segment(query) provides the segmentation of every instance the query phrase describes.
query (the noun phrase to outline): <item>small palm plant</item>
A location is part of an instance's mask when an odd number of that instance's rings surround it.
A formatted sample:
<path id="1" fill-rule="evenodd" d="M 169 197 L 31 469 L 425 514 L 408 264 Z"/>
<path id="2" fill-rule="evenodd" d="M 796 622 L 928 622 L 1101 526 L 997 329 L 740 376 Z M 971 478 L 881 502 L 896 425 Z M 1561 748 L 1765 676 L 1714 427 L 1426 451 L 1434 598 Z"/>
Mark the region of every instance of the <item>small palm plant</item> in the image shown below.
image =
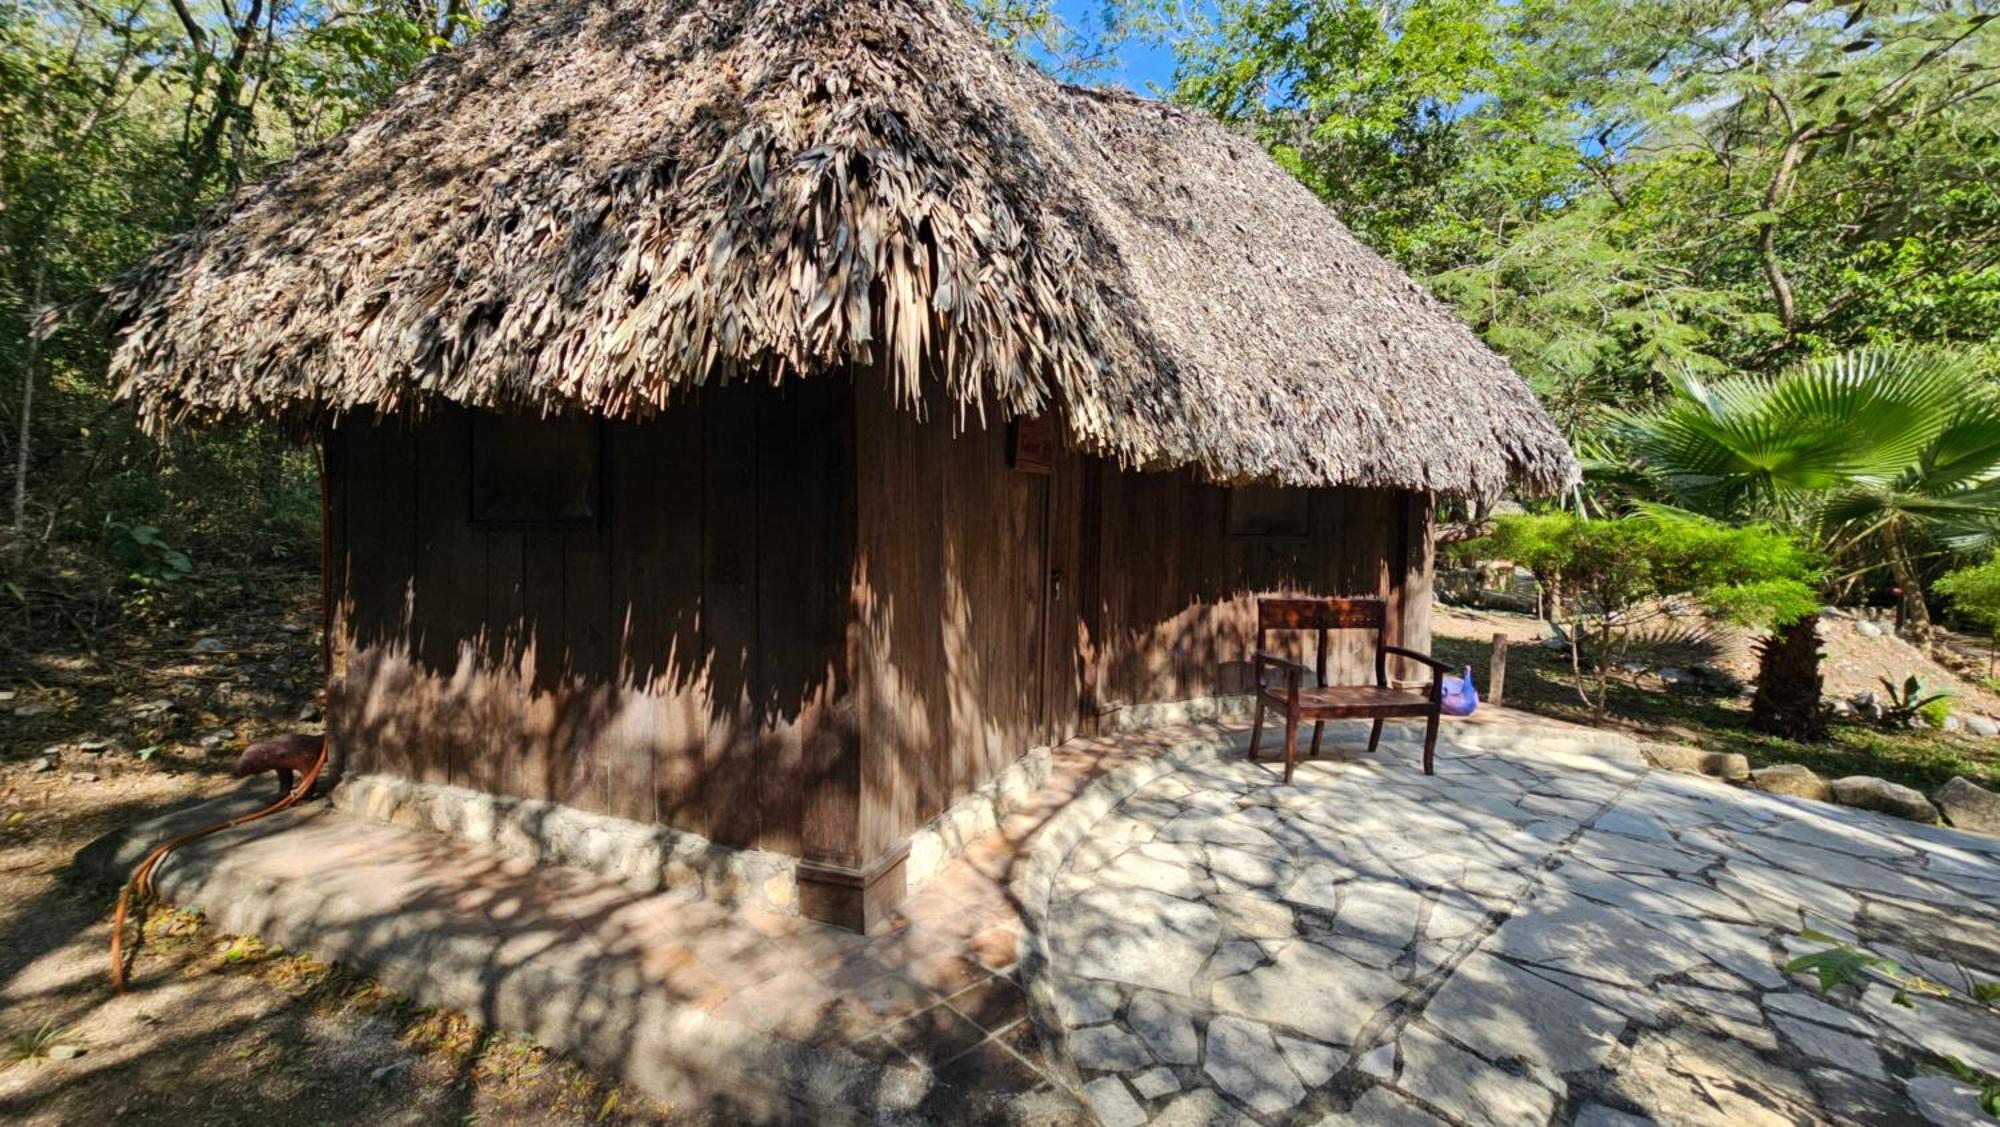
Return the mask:
<path id="1" fill-rule="evenodd" d="M 1911 727 L 1935 705 L 1948 701 L 1950 693 L 1930 692 L 1918 676 L 1910 675 L 1900 685 L 1888 678 L 1879 678 L 1887 694 L 1881 708 L 1881 721 L 1884 727 L 1899 729 Z"/>
<path id="2" fill-rule="evenodd" d="M 1801 363 L 1775 376 L 1742 376 L 1709 385 L 1691 376 L 1679 380 L 1672 400 L 1656 410 L 1627 418 L 1625 432 L 1638 469 L 1656 488 L 1686 507 L 1718 517 L 1765 519 L 1792 526 L 1844 567 L 1833 574 L 1850 579 L 1886 568 L 1901 590 L 1905 621 L 1921 639 L 1929 634 L 1920 561 L 1939 552 L 1990 544 L 2000 528 L 2000 400 L 1966 357 L 1954 353 L 1871 347 Z M 1772 706 L 1752 713 L 1759 727 L 1798 739 L 1816 735 L 1820 676 L 1815 616 L 1786 626 L 1762 651 L 1758 691 Z"/>

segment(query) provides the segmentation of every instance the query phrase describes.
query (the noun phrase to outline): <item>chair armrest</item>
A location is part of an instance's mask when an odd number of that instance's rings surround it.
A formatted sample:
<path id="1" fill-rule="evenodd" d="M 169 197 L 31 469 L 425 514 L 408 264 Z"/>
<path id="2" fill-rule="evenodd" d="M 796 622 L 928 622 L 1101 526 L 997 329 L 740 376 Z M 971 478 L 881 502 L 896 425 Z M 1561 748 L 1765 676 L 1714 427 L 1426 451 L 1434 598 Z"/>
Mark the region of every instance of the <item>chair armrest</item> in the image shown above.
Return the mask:
<path id="1" fill-rule="evenodd" d="M 1313 670 L 1302 663 L 1277 656 L 1266 651 L 1259 650 L 1254 653 L 1254 665 L 1259 666 L 1268 664 L 1280 666 L 1299 676 L 1314 676 Z"/>
<path id="2" fill-rule="evenodd" d="M 1380 652 L 1416 661 L 1431 667 L 1435 677 L 1441 678 L 1442 676 L 1456 672 L 1453 667 L 1426 654 L 1393 645 L 1380 645 Z"/>

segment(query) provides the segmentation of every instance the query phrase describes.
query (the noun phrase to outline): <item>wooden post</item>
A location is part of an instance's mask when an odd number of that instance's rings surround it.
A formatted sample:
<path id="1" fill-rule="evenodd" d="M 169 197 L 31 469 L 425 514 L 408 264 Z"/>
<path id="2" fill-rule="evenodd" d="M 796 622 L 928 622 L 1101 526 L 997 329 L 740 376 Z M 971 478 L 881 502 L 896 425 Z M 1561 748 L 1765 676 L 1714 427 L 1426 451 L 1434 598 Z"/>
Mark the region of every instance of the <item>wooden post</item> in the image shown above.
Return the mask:
<path id="1" fill-rule="evenodd" d="M 1492 652 L 1490 678 L 1486 698 L 1488 702 L 1497 706 L 1503 704 L 1509 640 L 1504 633 L 1495 633 L 1492 638 Z"/>

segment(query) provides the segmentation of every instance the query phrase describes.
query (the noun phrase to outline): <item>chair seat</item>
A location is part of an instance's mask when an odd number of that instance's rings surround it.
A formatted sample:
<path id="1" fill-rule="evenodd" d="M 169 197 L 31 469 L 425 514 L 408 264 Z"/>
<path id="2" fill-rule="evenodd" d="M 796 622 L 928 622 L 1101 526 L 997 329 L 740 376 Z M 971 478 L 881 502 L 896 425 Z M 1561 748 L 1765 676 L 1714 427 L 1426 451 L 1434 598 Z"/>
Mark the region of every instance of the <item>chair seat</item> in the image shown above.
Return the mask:
<path id="1" fill-rule="evenodd" d="M 1353 716 L 1368 716 L 1429 715 L 1434 705 L 1423 692 L 1401 689 L 1385 689 L 1372 686 L 1321 686 L 1300 689 L 1299 704 L 1302 713 Z M 1284 687 L 1265 689 L 1265 695 L 1282 706 L 1288 699 Z"/>

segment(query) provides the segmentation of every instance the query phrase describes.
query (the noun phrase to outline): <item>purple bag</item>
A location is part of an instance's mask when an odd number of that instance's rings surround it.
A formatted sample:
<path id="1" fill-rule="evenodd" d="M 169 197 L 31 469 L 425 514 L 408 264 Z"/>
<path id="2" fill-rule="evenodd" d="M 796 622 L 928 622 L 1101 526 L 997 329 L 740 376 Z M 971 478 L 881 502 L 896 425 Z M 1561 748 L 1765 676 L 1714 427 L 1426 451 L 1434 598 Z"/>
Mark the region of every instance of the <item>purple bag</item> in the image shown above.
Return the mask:
<path id="1" fill-rule="evenodd" d="M 1447 676 L 1442 678 L 1441 712 L 1446 715 L 1462 717 L 1471 715 L 1477 708 L 1479 700 L 1470 665 L 1464 668 L 1463 677 Z"/>

